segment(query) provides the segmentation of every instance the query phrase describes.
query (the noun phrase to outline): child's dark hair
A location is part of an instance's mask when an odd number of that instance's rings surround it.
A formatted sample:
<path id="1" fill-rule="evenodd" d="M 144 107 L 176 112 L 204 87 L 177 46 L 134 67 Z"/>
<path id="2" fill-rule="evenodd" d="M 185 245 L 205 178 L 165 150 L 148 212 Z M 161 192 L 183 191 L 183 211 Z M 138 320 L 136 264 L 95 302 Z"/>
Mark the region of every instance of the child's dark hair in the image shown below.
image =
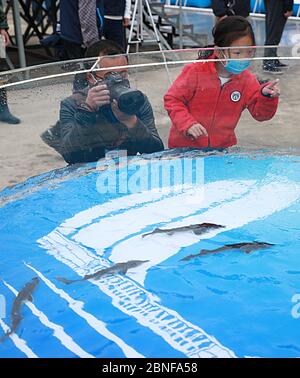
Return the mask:
<path id="1" fill-rule="evenodd" d="M 126 54 L 123 48 L 113 41 L 105 39 L 107 40 L 101 40 L 88 47 L 85 53 L 85 58 L 91 58 L 101 56 L 114 56 Z M 76 73 L 73 88 L 73 93 L 87 87 L 88 83 L 87 82 L 86 73 Z M 91 69 L 95 62 L 90 60 L 84 63 L 84 69 L 87 70 Z M 128 55 L 124 55 L 126 58 L 128 63 Z"/>
<path id="2" fill-rule="evenodd" d="M 243 37 L 247 36 L 251 37 L 253 45 L 255 45 L 255 38 L 253 30 L 251 25 L 248 20 L 241 16 L 229 16 L 217 23 L 213 29 L 212 34 L 214 38 L 214 42 L 215 46 L 222 47 L 228 47 L 236 40 Z"/>
<path id="3" fill-rule="evenodd" d="M 251 25 L 249 21 L 245 18 L 241 16 L 229 16 L 217 23 L 213 29 L 212 34 L 214 38 L 214 46 L 221 47 L 229 47 L 233 42 L 242 37 L 249 36 L 252 40 L 253 45 L 255 45 L 255 36 Z M 213 54 L 213 50 L 202 51 L 200 49 L 199 54 L 199 59 L 207 58 Z M 211 45 L 207 47 L 212 47 Z"/>
<path id="4" fill-rule="evenodd" d="M 110 56 L 123 55 L 123 53 L 126 58 L 128 63 L 128 55 L 125 55 L 125 52 L 123 48 L 115 42 L 107 39 L 103 40 L 101 40 L 95 43 L 86 49 L 85 56 L 85 58 L 91 58 L 101 56 Z M 90 69 L 94 63 L 94 62 L 89 61 L 84 63 L 84 68 L 86 69 Z"/>

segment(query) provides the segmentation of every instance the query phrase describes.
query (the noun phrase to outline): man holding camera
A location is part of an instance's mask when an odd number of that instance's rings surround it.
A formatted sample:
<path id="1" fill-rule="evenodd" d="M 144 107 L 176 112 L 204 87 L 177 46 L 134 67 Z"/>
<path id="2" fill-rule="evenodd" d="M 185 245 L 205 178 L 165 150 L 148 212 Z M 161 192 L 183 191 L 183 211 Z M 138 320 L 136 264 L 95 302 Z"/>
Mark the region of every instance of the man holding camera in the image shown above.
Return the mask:
<path id="1" fill-rule="evenodd" d="M 61 102 L 59 122 L 53 127 L 45 131 L 41 136 L 44 142 L 58 151 L 69 164 L 95 161 L 104 157 L 107 152 L 113 150 L 126 150 L 128 155 L 135 155 L 139 153 L 150 153 L 163 150 L 163 144 L 157 132 L 152 108 L 146 96 L 141 92 L 130 88 L 127 65 L 128 61 L 126 55 L 120 55 L 124 51 L 118 46 L 112 42 L 99 56 L 98 65 L 101 71 L 92 71 L 86 74 L 86 86 L 78 87 L 71 96 Z"/>

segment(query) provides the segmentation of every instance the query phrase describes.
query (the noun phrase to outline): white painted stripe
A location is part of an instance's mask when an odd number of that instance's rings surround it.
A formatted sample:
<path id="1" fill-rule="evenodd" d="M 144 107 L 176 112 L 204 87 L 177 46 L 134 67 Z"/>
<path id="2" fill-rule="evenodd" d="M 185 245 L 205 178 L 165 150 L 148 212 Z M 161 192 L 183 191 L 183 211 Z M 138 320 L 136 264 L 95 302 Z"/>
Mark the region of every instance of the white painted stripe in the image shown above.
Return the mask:
<path id="1" fill-rule="evenodd" d="M 144 356 L 136 351 L 130 346 L 117 336 L 108 330 L 106 324 L 97 318 L 93 315 L 87 312 L 83 309 L 84 303 L 76 300 L 71 297 L 63 290 L 58 288 L 39 271 L 30 265 L 25 263 L 25 265 L 36 273 L 39 277 L 52 291 L 58 295 L 67 302 L 69 306 L 76 314 L 82 318 L 98 333 L 102 336 L 110 340 L 116 344 L 123 352 L 126 357 L 133 358 L 143 358 Z"/>
<path id="2" fill-rule="evenodd" d="M 124 276 L 115 275 L 113 276 L 107 276 L 100 280 L 90 280 L 103 292 L 112 298 L 112 304 L 126 314 L 136 319 L 142 325 L 150 329 L 156 334 L 160 336 L 170 345 L 175 349 L 190 357 L 235 357 L 234 352 L 219 343 L 213 336 L 209 335 L 199 327 L 189 322 L 176 312 L 161 305 L 158 299 L 135 282 Z M 98 269 L 109 265 L 108 261 L 95 255 L 59 233 L 56 231 L 39 241 L 42 247 L 47 249 L 48 253 L 74 270 L 79 276 L 83 276 L 93 260 L 93 269 L 97 270 L 96 264 L 98 261 Z M 86 261 L 86 265 L 79 265 L 75 268 L 74 260 L 81 261 Z"/>
<path id="3" fill-rule="evenodd" d="M 169 222 L 173 219 L 183 216 L 187 216 L 192 213 L 217 205 L 224 201 L 232 200 L 238 198 L 246 193 L 255 186 L 256 181 L 233 182 L 235 181 L 218 181 L 190 189 L 183 193 L 176 196 L 161 199 L 160 201 L 148 203 L 137 208 L 129 208 L 132 203 L 136 205 L 146 202 L 142 198 L 148 198 L 148 194 L 143 192 L 143 197 L 137 195 L 136 197 L 122 198 L 122 201 L 116 200 L 91 209 L 88 216 L 93 219 L 97 218 L 99 214 L 103 215 L 111 212 L 111 209 L 117 207 L 129 210 L 122 213 L 103 219 L 88 226 L 79 231 L 74 237 L 75 240 L 100 252 L 114 243 L 131 234 L 142 231 L 146 226 L 160 222 Z M 79 213 L 76 220 L 73 217 L 73 227 L 79 220 Z"/>
<path id="4" fill-rule="evenodd" d="M 205 222 L 211 219 L 218 219 L 219 222 L 223 223 L 227 222 L 229 224 L 228 228 L 231 229 L 243 226 L 243 225 L 259 219 L 263 219 L 273 214 L 289 207 L 300 198 L 300 186 L 294 182 L 290 182 L 286 179 L 277 176 L 273 176 L 272 180 L 264 179 L 265 184 L 252 190 L 248 195 L 234 201 L 209 210 L 204 214 L 203 214 Z M 193 222 L 198 218 L 193 216 L 188 219 L 190 223 Z M 180 222 L 174 225 L 177 227 Z"/>
<path id="5" fill-rule="evenodd" d="M 300 197 L 300 187 L 285 180 L 280 182 L 281 178 L 277 177 L 265 178 L 263 186 L 254 189 L 248 194 L 243 197 L 212 208 L 202 214 L 195 216 L 190 216 L 192 210 L 186 207 L 186 216 L 188 216 L 184 221 L 173 223 L 173 227 L 181 226 L 190 223 L 213 222 L 227 225 L 227 230 L 239 227 L 252 221 L 266 217 L 289 206 Z M 189 339 L 189 348 L 185 349 L 180 340 L 176 334 L 177 340 L 170 336 L 175 329 L 169 324 L 165 324 L 162 319 L 170 316 L 173 324 L 177 322 L 170 314 L 171 309 L 165 309 L 148 296 L 142 300 L 141 296 L 146 292 L 139 292 L 138 285 L 134 295 L 124 293 L 124 283 L 129 287 L 130 280 L 124 277 L 109 276 L 104 279 L 94 282 L 100 289 L 112 297 L 114 305 L 129 315 L 133 316 L 142 324 L 148 327 L 161 336 L 175 348 L 182 351 L 188 355 L 195 345 L 195 340 L 200 339 L 199 351 L 205 351 L 201 346 L 203 342 L 203 334 L 206 338 L 205 342 L 211 343 L 205 350 L 213 350 L 212 337 L 206 335 L 202 329 L 200 337 Z M 123 242 L 114 249 L 112 256 L 116 260 L 125 261 L 133 258 L 132 251 L 142 252 L 144 257 L 153 259 L 153 255 L 157 250 L 158 241 L 163 243 L 164 248 L 159 249 L 160 255 L 166 247 L 169 255 L 177 253 L 179 247 L 199 241 L 199 237 L 192 234 L 183 233 L 176 235 L 176 238 L 170 238 L 165 235 L 154 235 L 144 239 L 140 245 L 136 245 L 136 241 L 132 243 L 133 238 Z M 103 259 L 97 259 L 91 253 L 62 237 L 58 232 L 54 232 L 39 241 L 46 248 L 59 260 L 70 266 L 70 262 L 75 259 L 84 260 L 86 264 L 77 266 L 75 270 L 79 275 L 83 275 L 84 270 L 88 268 L 92 260 L 99 260 L 99 269 L 103 264 Z M 222 355 L 222 350 L 228 353 L 228 349 L 216 344 L 218 352 L 217 356 Z M 145 211 L 143 218 L 152 221 L 151 207 L 149 212 Z M 211 237 L 222 231 L 213 231 L 202 237 L 205 238 Z M 114 232 L 114 240 L 120 240 L 119 232 Z M 146 242 L 152 244 L 152 248 L 145 248 L 145 239 L 149 239 Z M 170 209 L 170 206 L 162 206 L 167 214 Z M 130 224 L 130 208 L 129 210 L 126 225 Z M 160 216 L 154 215 L 155 221 L 160 222 Z M 135 274 L 134 280 L 139 279 Z M 136 274 L 140 272 L 141 265 Z M 65 248 L 60 248 L 66 243 Z M 177 319 L 181 316 L 176 314 Z M 168 243 L 163 242 L 164 238 Z M 192 325 L 195 331 L 196 326 Z M 140 277 L 140 282 L 144 279 Z M 235 355 L 230 351 L 229 354 Z M 59 251 L 57 247 L 59 242 Z"/>
<path id="6" fill-rule="evenodd" d="M 114 262 L 126 261 L 135 259 L 150 258 L 152 262 L 141 265 L 137 268 L 131 270 L 128 275 L 141 284 L 143 284 L 147 271 L 151 266 L 156 265 L 179 252 L 180 249 L 198 242 L 204 239 L 209 239 L 220 233 L 241 227 L 251 222 L 263 219 L 278 211 L 288 207 L 300 197 L 300 186 L 284 181 L 280 182 L 280 178 L 276 177 L 275 181 L 254 189 L 248 194 L 243 197 L 210 209 L 202 214 L 188 217 L 181 221 L 172 223 L 172 227 L 178 227 L 189 224 L 207 222 L 211 222 L 226 225 L 226 229 L 216 229 L 204 234 L 199 237 L 191 233 L 180 233 L 175 236 L 169 236 L 165 234 L 157 234 L 149 236 L 143 239 L 138 235 L 124 241 L 117 245 L 113 250 L 110 259 Z M 152 214 L 145 212 L 144 217 L 151 220 Z M 131 220 L 131 215 L 127 214 L 129 224 Z M 169 210 L 165 208 L 166 213 Z M 115 235 L 116 239 L 119 235 Z"/>
<path id="7" fill-rule="evenodd" d="M 73 238 L 77 241 L 84 245 L 94 249 L 101 255 L 102 251 L 111 246 L 114 242 L 118 242 L 132 234 L 137 233 L 139 234 L 128 241 L 133 240 L 136 245 L 130 244 L 132 249 L 132 253 L 135 257 L 129 259 L 142 260 L 151 260 L 134 270 L 135 275 L 139 271 L 139 278 L 133 278 L 143 284 L 142 278 L 151 267 L 160 263 L 170 257 L 169 249 L 157 248 L 157 245 L 151 244 L 152 236 L 141 238 L 141 232 L 146 226 L 160 222 L 168 223 L 177 218 L 182 217 L 186 217 L 193 213 L 219 205 L 225 201 L 234 200 L 239 198 L 255 188 L 256 181 L 246 181 L 242 182 L 228 181 L 223 180 L 196 187 L 176 196 L 161 199 L 160 201 L 152 202 L 140 207 L 129 207 L 126 205 L 134 203 L 134 199 L 131 195 L 128 203 L 124 197 L 121 205 L 117 199 L 111 203 L 103 204 L 101 207 L 93 208 L 89 214 L 90 218 L 96 219 L 99 213 L 103 215 L 109 213 L 111 208 L 119 205 L 128 210 L 114 216 L 109 216 L 81 229 Z M 127 255 L 120 253 L 117 257 L 115 251 L 119 251 L 121 247 L 116 246 L 111 256 L 111 260 L 121 262 L 129 260 Z M 178 235 L 175 237 L 168 237 L 167 240 L 170 245 L 174 243 L 177 251 L 177 239 Z M 192 239 L 200 240 L 200 236 L 196 236 L 191 232 L 187 232 L 187 239 L 191 234 Z M 203 223 L 202 215 L 198 214 L 196 223 Z M 140 194 L 136 200 L 144 202 Z M 211 220 L 212 223 L 219 223 L 217 218 Z M 189 224 L 188 219 L 181 222 L 185 225 Z M 227 219 L 221 225 L 227 226 L 228 220 Z M 119 244 L 126 247 L 127 242 Z M 143 193 L 144 197 L 148 198 L 147 194 Z M 151 252 L 150 247 L 154 249 Z"/>
<path id="8" fill-rule="evenodd" d="M 90 224 L 97 218 L 102 216 L 106 216 L 108 212 L 118 211 L 139 205 L 144 204 L 150 203 L 154 201 L 161 200 L 166 194 L 162 191 L 157 191 L 157 189 L 150 190 L 150 191 L 132 194 L 114 199 L 107 202 L 103 204 L 94 206 L 88 209 L 77 214 L 73 217 L 67 220 L 58 227 L 59 232 L 65 235 L 67 235 L 75 231 L 81 227 L 86 226 Z M 192 188 L 188 189 L 187 188 L 188 192 L 193 193 L 197 190 L 202 190 L 204 187 L 197 187 L 193 186 Z M 179 187 L 174 187 L 174 191 L 180 190 L 181 186 Z M 148 159 L 146 163 L 149 163 Z"/>
<path id="9" fill-rule="evenodd" d="M 46 315 L 42 312 L 30 301 L 26 301 L 24 304 L 30 309 L 35 316 L 39 318 L 40 322 L 48 328 L 53 329 L 53 336 L 57 338 L 61 343 L 65 347 L 76 355 L 82 358 L 93 358 L 95 357 L 85 351 L 64 331 L 63 327 L 50 321 Z M 14 289 L 11 285 L 4 281 L 4 283 L 14 294 L 16 296 L 18 295 L 18 291 Z"/>
<path id="10" fill-rule="evenodd" d="M 25 340 L 21 339 L 18 335 L 14 333 L 9 336 L 10 338 L 18 349 L 22 352 L 29 358 L 38 358 L 38 357 L 27 345 Z M 0 319 L 0 325 L 5 333 L 11 329 Z"/>

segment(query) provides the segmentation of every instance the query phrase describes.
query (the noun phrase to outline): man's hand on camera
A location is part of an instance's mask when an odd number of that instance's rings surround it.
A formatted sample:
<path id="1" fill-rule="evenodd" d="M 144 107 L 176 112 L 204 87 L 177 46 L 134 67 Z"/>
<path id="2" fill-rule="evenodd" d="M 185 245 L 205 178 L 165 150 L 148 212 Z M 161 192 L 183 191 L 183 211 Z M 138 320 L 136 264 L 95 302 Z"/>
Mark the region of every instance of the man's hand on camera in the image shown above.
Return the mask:
<path id="1" fill-rule="evenodd" d="M 118 120 L 118 121 L 126 126 L 130 129 L 131 128 L 135 127 L 137 122 L 137 117 L 134 115 L 129 115 L 120 111 L 118 104 L 116 100 L 113 100 L 112 104 L 111 105 L 112 110 L 115 116 Z"/>
<path id="2" fill-rule="evenodd" d="M 110 103 L 110 96 L 109 91 L 107 88 L 106 84 L 100 84 L 89 89 L 88 94 L 86 99 L 86 103 L 91 110 L 92 111 L 98 111 L 99 107 L 106 105 Z"/>

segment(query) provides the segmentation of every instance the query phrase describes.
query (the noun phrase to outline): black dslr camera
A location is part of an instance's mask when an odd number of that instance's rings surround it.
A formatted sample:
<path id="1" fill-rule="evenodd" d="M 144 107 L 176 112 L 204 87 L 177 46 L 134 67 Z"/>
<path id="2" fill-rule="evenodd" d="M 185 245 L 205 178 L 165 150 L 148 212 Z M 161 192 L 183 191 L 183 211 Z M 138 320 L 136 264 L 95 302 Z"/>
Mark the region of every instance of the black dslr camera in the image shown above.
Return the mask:
<path id="1" fill-rule="evenodd" d="M 117 100 L 119 109 L 125 114 L 132 115 L 136 114 L 141 107 L 145 102 L 145 96 L 141 91 L 130 88 L 129 80 L 123 78 L 123 76 L 117 72 L 111 72 L 105 76 L 105 77 L 101 82 L 101 84 L 106 84 L 108 89 L 110 93 L 111 100 Z"/>

